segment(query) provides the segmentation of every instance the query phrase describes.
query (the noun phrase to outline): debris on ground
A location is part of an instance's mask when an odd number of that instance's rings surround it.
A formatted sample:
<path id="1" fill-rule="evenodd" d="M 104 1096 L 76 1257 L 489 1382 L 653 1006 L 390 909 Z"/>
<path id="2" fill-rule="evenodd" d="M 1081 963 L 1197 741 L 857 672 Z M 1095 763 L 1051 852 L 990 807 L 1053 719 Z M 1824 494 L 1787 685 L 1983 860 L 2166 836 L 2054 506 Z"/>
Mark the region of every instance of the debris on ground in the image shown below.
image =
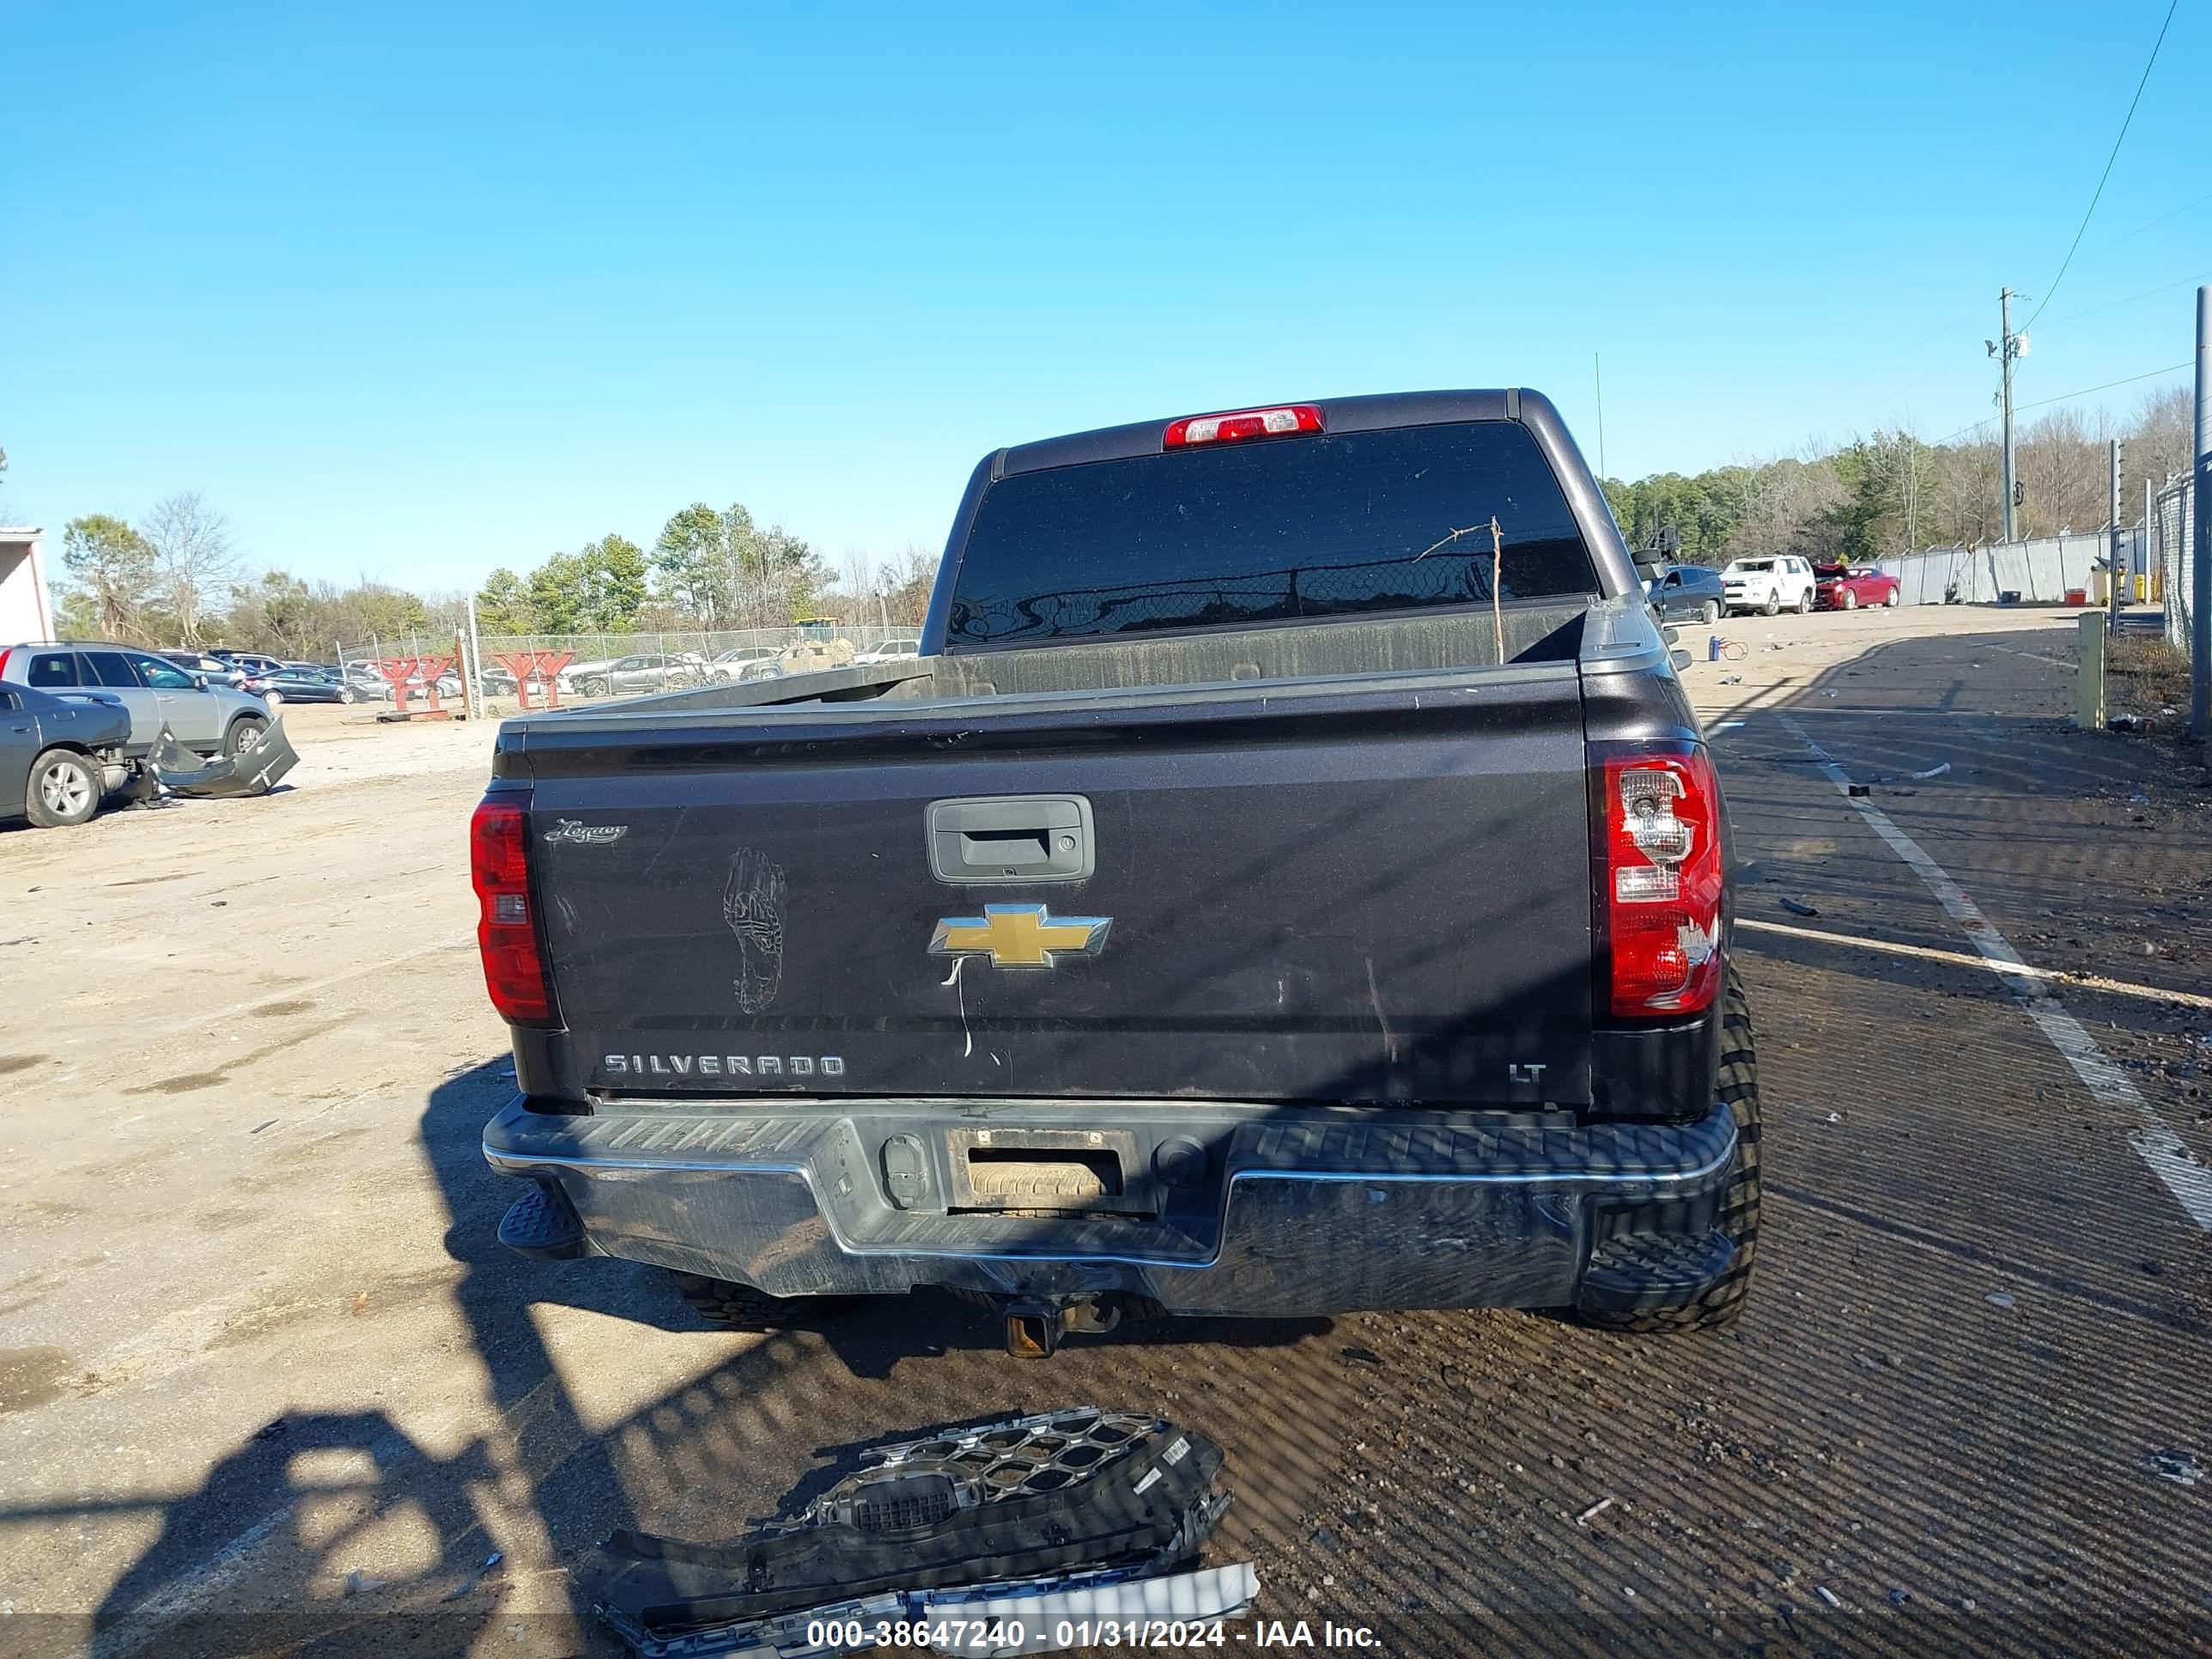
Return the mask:
<path id="1" fill-rule="evenodd" d="M 1782 907 L 1791 914 L 1808 918 L 1817 918 L 1821 914 L 1815 906 L 1783 896 L 1778 901 Z"/>
<path id="2" fill-rule="evenodd" d="M 1907 775 L 1915 780 L 1926 780 L 1947 775 L 1952 770 L 1952 763 L 1945 762 L 1924 769 L 1912 772 Z"/>
<path id="3" fill-rule="evenodd" d="M 2011 1292 L 2000 1291 L 1987 1294 L 1984 1299 L 1991 1305 L 2002 1309 L 2008 1309 L 2015 1306 L 2016 1299 Z"/>
<path id="4" fill-rule="evenodd" d="M 2187 1486 L 2195 1486 L 2203 1476 L 2202 1467 L 2192 1454 L 2179 1449 L 2169 1448 L 2152 1452 L 2147 1455 L 2153 1474 L 2160 1478 Z"/>
<path id="5" fill-rule="evenodd" d="M 349 1597 L 388 1587 L 392 1581 L 373 1577 L 362 1569 L 356 1569 L 349 1573 L 344 1582 L 344 1594 Z"/>
<path id="6" fill-rule="evenodd" d="M 1718 684 L 1723 685 L 1737 685 L 1742 684 L 1742 677 L 1739 675 L 1723 676 Z"/>
<path id="7" fill-rule="evenodd" d="M 1840 1608 L 1842 1605 L 1840 1599 L 1830 1589 L 1825 1586 L 1815 1586 L 1815 1594 L 1828 1606 L 1832 1608 Z"/>
<path id="8" fill-rule="evenodd" d="M 271 718 L 252 746 L 237 753 L 204 760 L 184 747 L 164 725 L 145 758 L 145 766 L 161 787 L 176 794 L 194 798 L 217 799 L 265 794 L 297 764 L 297 757 L 284 731 L 282 719 Z"/>
<path id="9" fill-rule="evenodd" d="M 1585 1526 L 1594 1518 L 1613 1505 L 1614 1499 L 1609 1495 L 1595 1503 L 1578 1515 L 1576 1518 L 1577 1525 Z"/>
<path id="10" fill-rule="evenodd" d="M 503 1559 L 502 1553 L 495 1551 L 489 1554 L 479 1566 L 441 1599 L 447 1601 L 457 1601 L 474 1589 Z"/>
<path id="11" fill-rule="evenodd" d="M 789 1517 L 756 1523 L 729 1542 L 699 1543 L 617 1531 L 580 1571 L 597 1615 L 643 1659 L 811 1652 L 807 1629 L 848 1623 L 1023 1625 L 1029 1635 L 1019 1649 L 966 1645 L 963 1653 L 1042 1652 L 1075 1644 L 1045 1639 L 1054 1631 L 1163 1619 L 1203 1622 L 1243 1616 L 1258 1592 L 1251 1564 L 1200 1571 L 1198 1555 L 1231 1501 L 1216 1486 L 1224 1453 L 1210 1438 L 1155 1417 L 1081 1407 L 933 1432 L 864 1452 L 860 1465 Z"/>
<path id="12" fill-rule="evenodd" d="M 1847 795 L 1853 798 L 1863 798 L 1871 795 L 1871 789 L 1868 784 L 1852 781 L 1846 786 Z"/>

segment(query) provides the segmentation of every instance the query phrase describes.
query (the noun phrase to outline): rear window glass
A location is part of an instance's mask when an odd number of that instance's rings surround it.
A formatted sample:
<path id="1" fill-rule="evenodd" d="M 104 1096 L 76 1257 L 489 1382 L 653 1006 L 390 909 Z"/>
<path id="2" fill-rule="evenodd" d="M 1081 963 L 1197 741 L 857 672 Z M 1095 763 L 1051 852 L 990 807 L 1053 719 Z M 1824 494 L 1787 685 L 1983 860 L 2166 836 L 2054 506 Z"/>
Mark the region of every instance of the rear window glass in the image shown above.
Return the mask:
<path id="1" fill-rule="evenodd" d="M 954 651 L 1135 632 L 1182 630 L 1489 604 L 1491 599 L 1493 515 L 1502 532 L 1500 597 L 1507 600 L 1591 593 L 1598 588 L 1594 566 L 1559 483 L 1528 430 L 1516 422 L 1483 421 L 1331 434 L 1136 457 L 1006 477 L 986 490 L 957 569 L 947 641 Z"/>
<path id="2" fill-rule="evenodd" d="M 32 658 L 28 682 L 33 687 L 74 687 L 80 684 L 76 659 L 73 653 L 37 654 Z"/>

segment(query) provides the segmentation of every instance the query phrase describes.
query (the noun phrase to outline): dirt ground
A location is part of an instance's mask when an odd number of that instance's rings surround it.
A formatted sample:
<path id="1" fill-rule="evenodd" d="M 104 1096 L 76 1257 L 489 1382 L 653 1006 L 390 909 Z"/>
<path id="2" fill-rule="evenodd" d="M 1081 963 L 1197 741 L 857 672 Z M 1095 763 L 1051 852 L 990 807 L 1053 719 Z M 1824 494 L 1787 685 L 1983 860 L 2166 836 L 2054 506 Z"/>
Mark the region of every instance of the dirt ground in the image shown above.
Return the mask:
<path id="1" fill-rule="evenodd" d="M 488 726 L 378 727 L 358 709 L 295 708 L 288 717 L 302 763 L 272 798 L 112 812 L 79 832 L 0 832 L 0 1650 L 15 1653 L 612 1654 L 572 1594 L 571 1566 L 614 1527 L 724 1537 L 850 1445 L 945 1420 L 1090 1402 L 1174 1415 L 1221 1441 L 1236 1500 L 1215 1553 L 1258 1562 L 1264 1616 L 1367 1626 L 1395 1653 L 2174 1653 L 2212 1650 L 2212 1186 L 2200 1161 L 2212 1147 L 2212 799 L 2201 763 L 2169 741 L 2072 732 L 2069 616 L 1936 607 L 1683 629 L 1735 822 L 1740 962 L 1754 1003 L 1767 1121 L 1761 1279 L 1740 1326 L 1705 1338 L 1624 1340 L 1527 1313 L 1433 1313 L 1139 1328 L 1012 1364 L 987 1317 L 926 1294 L 769 1338 L 703 1328 L 653 1272 L 613 1262 L 524 1263 L 493 1242 L 511 1189 L 483 1170 L 477 1137 L 512 1080 L 474 956 L 464 830 L 487 767 Z M 2029 1001 L 1984 959 L 2008 951 L 2041 976 Z M 1704 660 L 1709 631 L 1743 643 L 1740 659 Z"/>

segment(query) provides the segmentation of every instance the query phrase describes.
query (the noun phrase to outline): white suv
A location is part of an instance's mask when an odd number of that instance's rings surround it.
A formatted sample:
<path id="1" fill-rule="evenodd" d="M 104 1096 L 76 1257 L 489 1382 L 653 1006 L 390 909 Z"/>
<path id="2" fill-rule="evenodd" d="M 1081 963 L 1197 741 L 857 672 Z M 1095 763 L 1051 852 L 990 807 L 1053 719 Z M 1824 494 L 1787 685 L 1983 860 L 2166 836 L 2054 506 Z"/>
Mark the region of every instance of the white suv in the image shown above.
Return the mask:
<path id="1" fill-rule="evenodd" d="M 1786 607 L 1802 614 L 1813 610 L 1817 579 L 1808 562 L 1793 555 L 1735 559 L 1722 573 L 1723 600 L 1729 615 L 1757 610 L 1770 617 Z"/>

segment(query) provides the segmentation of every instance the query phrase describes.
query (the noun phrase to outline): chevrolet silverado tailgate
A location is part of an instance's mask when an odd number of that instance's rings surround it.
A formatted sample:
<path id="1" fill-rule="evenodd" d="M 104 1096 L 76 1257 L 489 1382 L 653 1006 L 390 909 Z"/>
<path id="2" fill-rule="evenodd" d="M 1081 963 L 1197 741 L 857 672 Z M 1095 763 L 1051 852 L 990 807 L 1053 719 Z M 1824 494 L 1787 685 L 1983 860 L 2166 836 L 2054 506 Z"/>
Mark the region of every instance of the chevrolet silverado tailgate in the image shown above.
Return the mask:
<path id="1" fill-rule="evenodd" d="M 557 1006 L 593 1091 L 608 1094 L 1195 1097 L 1268 1101 L 1586 1103 L 1589 1083 L 1591 888 L 1581 698 L 1572 663 L 1340 679 L 746 711 L 628 722 L 618 714 L 533 725 L 507 775 L 530 786 L 530 865 Z"/>

